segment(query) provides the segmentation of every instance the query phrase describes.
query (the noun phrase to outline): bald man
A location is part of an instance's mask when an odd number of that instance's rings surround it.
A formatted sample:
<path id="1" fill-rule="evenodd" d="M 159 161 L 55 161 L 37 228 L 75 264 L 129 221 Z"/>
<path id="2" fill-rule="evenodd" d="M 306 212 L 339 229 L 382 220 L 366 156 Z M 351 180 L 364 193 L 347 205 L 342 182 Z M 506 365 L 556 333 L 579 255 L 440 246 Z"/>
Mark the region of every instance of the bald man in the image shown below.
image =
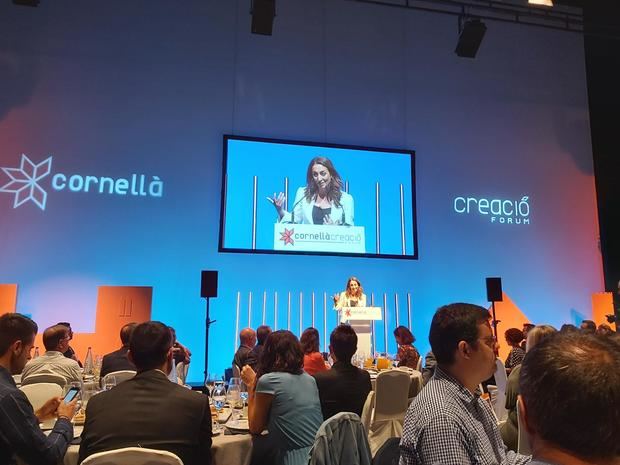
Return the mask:
<path id="1" fill-rule="evenodd" d="M 78 382 L 82 380 L 81 371 L 78 362 L 63 355 L 68 349 L 70 340 L 69 329 L 63 325 L 55 325 L 46 329 L 43 334 L 43 343 L 46 349 L 45 354 L 27 362 L 22 372 L 22 382 L 26 381 L 28 377 L 37 374 L 54 374 L 63 376 L 68 383 L 75 381 Z"/>
<path id="2" fill-rule="evenodd" d="M 240 346 L 233 358 L 233 366 L 236 365 L 240 370 L 246 365 L 255 366 L 256 362 L 255 356 L 253 355 L 252 350 L 256 344 L 256 334 L 254 330 L 250 328 L 245 328 L 240 333 Z"/>

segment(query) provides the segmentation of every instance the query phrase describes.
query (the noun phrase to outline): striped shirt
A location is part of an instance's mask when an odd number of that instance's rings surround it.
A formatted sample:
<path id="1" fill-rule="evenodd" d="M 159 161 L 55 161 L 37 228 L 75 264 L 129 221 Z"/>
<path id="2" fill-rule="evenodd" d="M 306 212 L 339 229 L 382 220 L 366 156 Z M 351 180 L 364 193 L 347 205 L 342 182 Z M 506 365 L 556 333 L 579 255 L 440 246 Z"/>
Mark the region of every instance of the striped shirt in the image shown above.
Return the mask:
<path id="1" fill-rule="evenodd" d="M 22 391 L 17 388 L 11 375 L 5 368 L 0 366 L 0 465 L 13 465 L 17 456 L 25 463 L 31 465 L 55 465 L 62 460 L 70 442 L 73 438 L 73 425 L 66 419 L 60 419 L 56 421 L 53 429 L 47 437 L 41 430 L 32 406 Z"/>
<path id="2" fill-rule="evenodd" d="M 465 465 L 469 464 L 484 465 L 524 464 L 530 462 L 530 457 L 517 454 L 511 451 L 506 452 L 496 421 L 489 404 L 477 394 L 473 394 L 454 378 L 437 366 L 433 377 L 412 402 L 405 416 L 403 432 L 400 444 L 400 465 Z"/>

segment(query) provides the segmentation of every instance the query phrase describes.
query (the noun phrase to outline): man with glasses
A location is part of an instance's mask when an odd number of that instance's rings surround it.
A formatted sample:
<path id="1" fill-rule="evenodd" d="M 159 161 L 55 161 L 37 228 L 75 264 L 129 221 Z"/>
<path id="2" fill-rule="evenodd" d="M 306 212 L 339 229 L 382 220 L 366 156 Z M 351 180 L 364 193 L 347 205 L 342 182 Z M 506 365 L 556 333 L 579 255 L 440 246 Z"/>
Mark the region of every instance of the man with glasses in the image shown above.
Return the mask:
<path id="1" fill-rule="evenodd" d="M 31 465 L 54 465 L 61 462 L 69 444 L 73 437 L 73 429 L 71 421 L 76 409 L 77 398 L 70 403 L 65 403 L 59 398 L 53 398 L 48 401 L 36 412 L 22 391 L 16 387 L 12 376 L 21 373 L 24 366 L 31 357 L 31 352 L 38 326 L 30 319 L 18 314 L 6 314 L 0 317 L 0 464 L 14 465 L 17 456 L 23 463 Z M 39 427 L 39 422 L 47 419 L 55 414 L 58 418 L 51 432 L 46 436 Z"/>
<path id="2" fill-rule="evenodd" d="M 437 361 L 434 375 L 410 405 L 405 417 L 403 432 L 400 444 L 400 465 L 452 464 L 467 465 L 523 464 L 529 462 L 530 458 L 506 450 L 501 438 L 496 419 L 488 402 L 480 397 L 478 387 L 481 382 L 491 377 L 495 370 L 495 352 L 496 344 L 489 322 L 490 316 L 486 308 L 462 302 L 439 307 L 432 320 L 429 337 L 433 353 Z"/>
<path id="3" fill-rule="evenodd" d="M 29 361 L 24 368 L 22 375 L 22 382 L 26 381 L 28 377 L 37 374 L 52 374 L 59 375 L 65 378 L 67 383 L 76 382 L 80 382 L 82 378 L 80 367 L 77 361 L 67 358 L 63 354 L 69 346 L 70 336 L 68 328 L 62 325 L 54 325 L 45 330 L 43 336 L 43 343 L 46 350 L 45 354 Z"/>

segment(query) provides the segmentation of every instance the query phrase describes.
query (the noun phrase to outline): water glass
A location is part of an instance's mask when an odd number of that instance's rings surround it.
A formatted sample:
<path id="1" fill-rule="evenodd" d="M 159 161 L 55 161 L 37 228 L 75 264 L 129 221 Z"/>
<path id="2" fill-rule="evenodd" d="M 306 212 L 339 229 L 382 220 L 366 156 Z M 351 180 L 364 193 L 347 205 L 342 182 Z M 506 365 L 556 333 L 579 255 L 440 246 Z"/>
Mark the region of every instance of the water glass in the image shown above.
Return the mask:
<path id="1" fill-rule="evenodd" d="M 115 376 L 106 376 L 104 380 L 104 390 L 106 391 L 110 390 L 114 387 L 116 386 L 117 382 Z"/>
<path id="2" fill-rule="evenodd" d="M 226 398 L 232 410 L 232 419 L 233 423 L 237 423 L 240 415 L 243 408 L 243 404 L 240 393 L 240 386 L 238 378 L 232 378 L 230 383 L 226 394 Z"/>

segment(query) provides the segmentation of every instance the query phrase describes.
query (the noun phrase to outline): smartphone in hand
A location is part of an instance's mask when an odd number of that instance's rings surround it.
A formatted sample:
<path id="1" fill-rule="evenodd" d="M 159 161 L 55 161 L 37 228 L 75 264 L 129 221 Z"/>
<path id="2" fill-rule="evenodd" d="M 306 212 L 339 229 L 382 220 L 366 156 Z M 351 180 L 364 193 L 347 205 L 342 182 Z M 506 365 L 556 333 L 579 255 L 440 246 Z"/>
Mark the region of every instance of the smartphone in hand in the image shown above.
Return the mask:
<path id="1" fill-rule="evenodd" d="M 63 399 L 65 403 L 69 403 L 77 396 L 80 391 L 80 387 L 71 387 L 68 391 Z"/>

